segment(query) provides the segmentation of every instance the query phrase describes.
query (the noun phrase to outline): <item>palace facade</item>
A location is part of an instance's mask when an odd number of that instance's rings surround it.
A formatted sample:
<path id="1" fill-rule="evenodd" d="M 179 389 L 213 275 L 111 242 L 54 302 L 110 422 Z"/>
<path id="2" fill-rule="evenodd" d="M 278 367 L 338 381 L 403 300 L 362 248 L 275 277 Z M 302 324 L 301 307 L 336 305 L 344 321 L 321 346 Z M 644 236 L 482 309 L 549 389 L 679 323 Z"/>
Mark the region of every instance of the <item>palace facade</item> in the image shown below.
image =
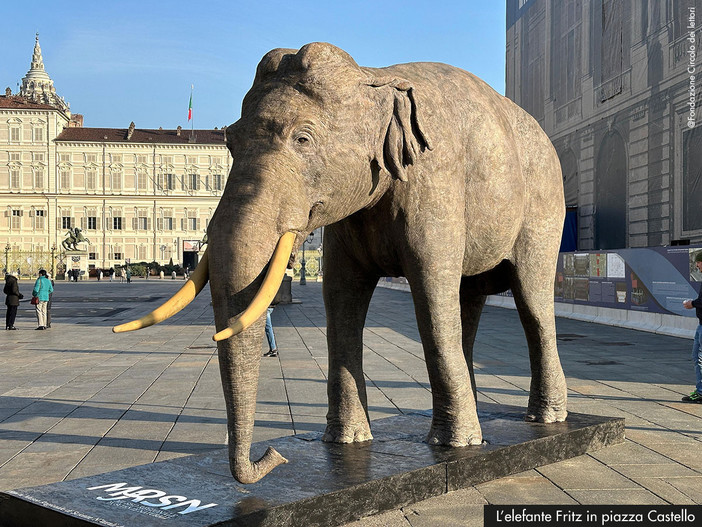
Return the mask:
<path id="1" fill-rule="evenodd" d="M 583 251 L 702 243 L 702 123 L 700 108 L 700 62 L 698 57 L 702 39 L 702 0 L 625 2 L 618 0 L 507 0 L 506 95 L 536 118 L 551 139 L 562 163 L 566 203 L 577 219 L 577 248 Z"/>
<path id="2" fill-rule="evenodd" d="M 125 129 L 83 127 L 82 115 L 71 113 L 69 106 L 56 92 L 53 82 L 45 70 L 37 36 L 30 69 L 16 95 L 7 87 L 4 96 L 0 95 L 0 210 L 0 241 L 4 246 L 6 260 L 9 254 L 55 251 L 58 255 L 70 229 L 80 228 L 90 244 L 80 246 L 88 252 L 90 268 L 107 268 L 139 261 L 180 264 L 194 267 L 205 230 L 222 194 L 232 161 L 225 143 L 225 130 L 149 130 L 136 128 L 133 122 Z"/>

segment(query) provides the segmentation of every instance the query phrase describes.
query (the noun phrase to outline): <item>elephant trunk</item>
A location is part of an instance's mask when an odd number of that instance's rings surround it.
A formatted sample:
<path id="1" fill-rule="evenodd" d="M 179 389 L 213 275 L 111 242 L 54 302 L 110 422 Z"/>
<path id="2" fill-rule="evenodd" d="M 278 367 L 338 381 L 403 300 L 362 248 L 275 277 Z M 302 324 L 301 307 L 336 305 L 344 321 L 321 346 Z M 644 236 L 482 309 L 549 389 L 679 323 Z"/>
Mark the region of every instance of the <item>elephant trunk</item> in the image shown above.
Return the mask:
<path id="1" fill-rule="evenodd" d="M 248 222 L 228 223 L 216 216 L 210 226 L 210 288 L 214 307 L 220 372 L 227 412 L 230 470 L 236 480 L 246 484 L 258 481 L 277 466 L 288 461 L 271 447 L 259 460 L 250 460 L 250 452 L 253 436 L 262 346 L 264 339 L 265 313 L 278 289 L 288 262 L 295 237 L 292 233 L 281 236 L 276 226 L 267 227 L 261 219 L 255 217 Z"/>
<path id="2" fill-rule="evenodd" d="M 250 461 L 250 450 L 253 434 L 262 339 L 263 335 L 263 324 L 258 320 L 253 326 L 244 332 L 218 343 L 219 363 L 227 411 L 230 471 L 236 480 L 244 484 L 255 483 L 280 464 L 287 463 L 287 460 L 270 446 L 258 461 Z"/>

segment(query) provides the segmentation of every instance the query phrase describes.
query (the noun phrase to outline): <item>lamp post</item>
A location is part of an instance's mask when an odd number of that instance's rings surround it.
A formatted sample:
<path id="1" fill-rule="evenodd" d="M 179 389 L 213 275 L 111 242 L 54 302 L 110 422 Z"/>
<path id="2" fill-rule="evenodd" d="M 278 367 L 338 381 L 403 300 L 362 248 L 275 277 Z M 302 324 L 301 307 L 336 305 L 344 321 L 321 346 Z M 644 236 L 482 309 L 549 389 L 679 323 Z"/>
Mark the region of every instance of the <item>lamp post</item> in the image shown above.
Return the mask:
<path id="1" fill-rule="evenodd" d="M 51 256 L 52 254 L 51 263 L 51 275 L 54 280 L 55 278 L 55 253 L 57 248 L 56 247 L 55 243 L 53 243 L 51 249 Z"/>
<path id="2" fill-rule="evenodd" d="M 301 265 L 301 270 L 300 285 L 306 285 L 306 269 L 305 248 L 305 244 L 312 241 L 313 237 L 313 233 L 310 233 L 307 238 L 303 242 L 303 251 Z"/>
<path id="3" fill-rule="evenodd" d="M 7 242 L 5 248 L 5 273 L 9 273 L 9 252 L 11 249 L 9 242 Z"/>

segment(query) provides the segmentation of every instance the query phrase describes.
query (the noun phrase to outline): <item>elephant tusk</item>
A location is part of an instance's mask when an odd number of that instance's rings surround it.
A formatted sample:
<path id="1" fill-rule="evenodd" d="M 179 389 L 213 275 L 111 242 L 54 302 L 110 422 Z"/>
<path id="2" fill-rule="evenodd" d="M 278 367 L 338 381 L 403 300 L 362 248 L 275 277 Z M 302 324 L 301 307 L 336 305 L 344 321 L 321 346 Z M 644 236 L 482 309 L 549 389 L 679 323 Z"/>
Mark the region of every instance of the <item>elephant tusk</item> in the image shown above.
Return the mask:
<path id="1" fill-rule="evenodd" d="M 281 237 L 271 258 L 268 269 L 261 286 L 248 307 L 240 314 L 236 318 L 231 325 L 213 336 L 213 341 L 221 341 L 242 332 L 257 320 L 260 316 L 264 314 L 277 293 L 283 278 L 289 260 L 296 235 L 292 232 L 288 232 Z"/>
<path id="2" fill-rule="evenodd" d="M 197 296 L 207 283 L 208 279 L 208 254 L 206 249 L 202 258 L 190 277 L 179 291 L 163 304 L 150 313 L 136 320 L 113 327 L 112 332 L 117 333 L 131 331 L 141 329 L 161 322 L 176 314 L 189 304 Z"/>

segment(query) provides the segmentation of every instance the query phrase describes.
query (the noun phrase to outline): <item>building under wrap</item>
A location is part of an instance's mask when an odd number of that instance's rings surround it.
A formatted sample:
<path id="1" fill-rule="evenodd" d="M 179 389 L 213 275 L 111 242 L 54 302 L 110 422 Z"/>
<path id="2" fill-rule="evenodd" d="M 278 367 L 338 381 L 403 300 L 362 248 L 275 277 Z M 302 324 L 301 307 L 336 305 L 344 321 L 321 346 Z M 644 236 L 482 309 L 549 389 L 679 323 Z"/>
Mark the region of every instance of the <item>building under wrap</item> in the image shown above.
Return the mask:
<path id="1" fill-rule="evenodd" d="M 699 92 L 702 88 L 702 62 L 697 55 L 702 43 L 702 0 L 507 0 L 506 95 L 532 114 L 550 136 L 561 161 L 569 216 L 565 231 L 564 247 L 573 250 L 649 247 L 702 242 L 702 115 L 699 106 Z"/>

